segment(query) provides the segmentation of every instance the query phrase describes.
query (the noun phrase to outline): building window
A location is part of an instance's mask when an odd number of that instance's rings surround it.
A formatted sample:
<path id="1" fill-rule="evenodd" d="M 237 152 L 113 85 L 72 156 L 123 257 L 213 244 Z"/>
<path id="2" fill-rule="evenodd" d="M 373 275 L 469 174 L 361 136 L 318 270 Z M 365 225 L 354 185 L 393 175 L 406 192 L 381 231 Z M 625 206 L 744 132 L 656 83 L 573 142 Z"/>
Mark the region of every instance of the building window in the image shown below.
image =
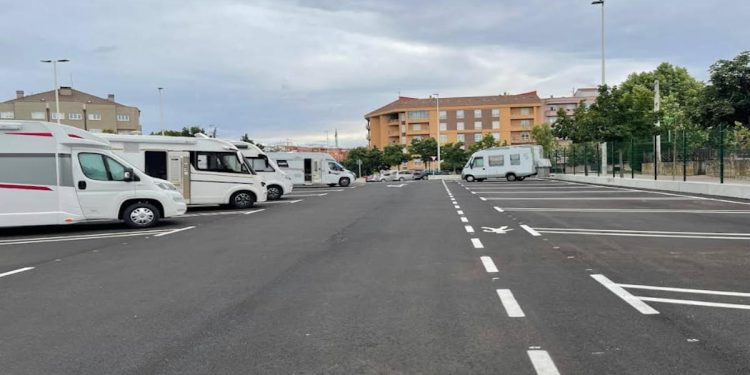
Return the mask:
<path id="1" fill-rule="evenodd" d="M 457 130 L 462 131 L 464 130 L 464 123 L 462 122 L 457 122 Z"/>
<path id="2" fill-rule="evenodd" d="M 92 121 L 96 121 L 101 120 L 101 114 L 99 113 L 89 113 L 88 116 L 88 120 Z"/>
<path id="3" fill-rule="evenodd" d="M 501 117 L 500 116 L 500 109 L 496 108 L 494 109 L 492 109 L 492 117 L 497 118 Z"/>
<path id="4" fill-rule="evenodd" d="M 409 119 L 428 119 L 429 117 L 428 111 L 409 111 L 408 114 Z"/>
<path id="5" fill-rule="evenodd" d="M 442 120 L 447 119 L 447 112 L 445 111 L 440 111 L 439 114 L 439 119 L 441 119 Z"/>
<path id="6" fill-rule="evenodd" d="M 457 109 L 456 114 L 457 119 L 463 119 L 464 117 L 464 111 L 462 110 L 458 110 Z"/>
<path id="7" fill-rule="evenodd" d="M 457 137 L 457 141 L 460 142 L 465 142 L 465 135 L 463 134 L 458 134 Z"/>
<path id="8" fill-rule="evenodd" d="M 14 119 L 14 112 L 0 112 L 0 119 Z"/>
<path id="9" fill-rule="evenodd" d="M 32 112 L 31 114 L 31 118 L 34 120 L 46 120 L 46 116 L 45 112 Z"/>
<path id="10" fill-rule="evenodd" d="M 447 131 L 447 124 L 445 123 L 440 123 L 440 126 L 439 127 L 441 131 Z"/>
<path id="11" fill-rule="evenodd" d="M 480 121 L 475 121 L 474 124 L 474 129 L 477 130 L 481 130 L 482 128 L 482 122 Z"/>
<path id="12" fill-rule="evenodd" d="M 54 120 L 58 120 L 58 119 L 62 120 L 65 118 L 64 113 L 52 112 L 51 114 L 51 118 Z"/>
<path id="13" fill-rule="evenodd" d="M 531 125 L 531 124 L 530 120 L 521 120 L 520 123 L 521 126 L 524 127 L 530 127 Z"/>
<path id="14" fill-rule="evenodd" d="M 520 114 L 523 115 L 529 115 L 530 113 L 530 108 L 524 107 L 526 108 L 521 108 L 520 110 Z"/>
<path id="15" fill-rule="evenodd" d="M 420 141 L 424 138 L 421 136 L 414 136 L 413 138 L 412 136 L 412 141 Z"/>
<path id="16" fill-rule="evenodd" d="M 439 140 L 440 138 L 440 144 L 444 144 L 448 142 L 448 136 L 446 135 L 440 135 Z"/>
<path id="17" fill-rule="evenodd" d="M 479 109 L 475 109 L 474 112 L 474 117 L 477 118 L 481 118 L 482 116 L 482 111 Z"/>
<path id="18" fill-rule="evenodd" d="M 500 139 L 500 133 L 492 133 L 493 138 L 494 138 L 496 142 L 497 140 L 499 143 Z"/>
<path id="19" fill-rule="evenodd" d="M 480 142 L 482 139 L 482 134 L 480 133 L 475 133 L 474 136 L 474 141 L 476 142 Z"/>
<path id="20" fill-rule="evenodd" d="M 415 124 L 412 127 L 414 132 L 415 131 L 420 131 L 421 129 L 421 125 L 419 124 Z"/>
<path id="21" fill-rule="evenodd" d="M 530 139 L 529 133 L 527 132 L 522 132 L 521 135 L 521 140 L 525 142 L 529 141 Z"/>
<path id="22" fill-rule="evenodd" d="M 492 129 L 500 129 L 500 122 L 498 121 L 492 121 Z"/>
<path id="23" fill-rule="evenodd" d="M 117 121 L 126 122 L 130 121 L 129 116 L 130 115 L 124 114 L 118 114 L 117 117 Z"/>
<path id="24" fill-rule="evenodd" d="M 82 114 L 80 113 L 68 113 L 68 119 L 71 120 L 82 120 L 83 118 Z"/>

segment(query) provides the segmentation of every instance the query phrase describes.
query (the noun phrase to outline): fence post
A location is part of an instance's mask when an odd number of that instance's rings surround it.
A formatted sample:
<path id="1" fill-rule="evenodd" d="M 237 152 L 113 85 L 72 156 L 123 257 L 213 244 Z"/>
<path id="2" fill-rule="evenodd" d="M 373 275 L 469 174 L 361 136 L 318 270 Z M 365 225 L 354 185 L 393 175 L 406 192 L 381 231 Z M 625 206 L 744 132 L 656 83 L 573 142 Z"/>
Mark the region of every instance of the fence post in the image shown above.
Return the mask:
<path id="1" fill-rule="evenodd" d="M 658 172 L 657 151 L 657 135 L 653 135 L 653 149 L 654 153 L 653 153 L 654 173 L 654 179 L 658 181 Z"/>
<path id="2" fill-rule="evenodd" d="M 587 176 L 588 176 L 588 142 L 585 142 L 584 145 L 584 175 Z"/>
<path id="3" fill-rule="evenodd" d="M 630 157 L 631 175 L 631 179 L 634 179 L 634 163 L 633 165 L 634 157 L 634 139 L 631 135 L 631 142 Z"/>
<path id="4" fill-rule="evenodd" d="M 616 166 L 615 159 L 615 153 L 616 141 L 613 140 L 612 145 L 611 159 L 612 161 L 612 170 L 613 174 L 612 176 L 613 178 L 616 177 L 615 172 L 616 174 L 615 167 Z"/>
<path id="5" fill-rule="evenodd" d="M 600 143 L 598 142 L 596 142 L 596 153 L 595 157 L 596 163 L 597 176 L 600 176 L 601 172 L 600 152 Z"/>
<path id="6" fill-rule="evenodd" d="M 566 174 L 566 168 L 568 160 L 566 158 L 566 151 L 567 147 L 564 147 L 563 150 L 563 174 Z"/>
<path id="7" fill-rule="evenodd" d="M 724 184 L 724 139 L 723 124 L 720 124 L 719 130 L 720 134 L 720 183 Z"/>
<path id="8" fill-rule="evenodd" d="M 573 151 L 572 159 L 573 165 L 572 163 L 573 171 L 573 175 L 577 174 L 576 173 L 576 159 L 575 161 L 576 156 L 575 153 L 576 149 L 574 145 L 572 145 L 572 153 Z"/>
<path id="9" fill-rule="evenodd" d="M 683 179 L 684 183 L 686 180 L 687 160 L 687 148 L 686 131 L 684 127 L 683 128 Z"/>
<path id="10" fill-rule="evenodd" d="M 556 147 L 555 152 L 555 162 L 554 167 L 555 173 L 559 173 L 558 168 L 558 151 L 559 151 Z"/>

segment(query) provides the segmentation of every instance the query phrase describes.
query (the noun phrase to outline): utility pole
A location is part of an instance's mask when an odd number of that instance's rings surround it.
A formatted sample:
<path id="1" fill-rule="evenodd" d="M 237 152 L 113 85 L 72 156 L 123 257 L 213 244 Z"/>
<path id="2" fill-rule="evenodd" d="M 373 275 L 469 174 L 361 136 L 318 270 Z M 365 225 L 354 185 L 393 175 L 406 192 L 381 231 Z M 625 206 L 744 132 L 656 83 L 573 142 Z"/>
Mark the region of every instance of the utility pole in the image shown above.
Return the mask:
<path id="1" fill-rule="evenodd" d="M 660 87 L 659 80 L 656 80 L 654 86 L 654 91 L 655 95 L 654 98 L 654 111 L 657 115 L 657 117 L 655 125 L 658 131 L 660 127 L 660 120 L 659 116 L 660 108 Z M 658 133 L 655 138 L 655 152 L 654 159 L 655 163 L 661 162 L 661 137 Z"/>
<path id="2" fill-rule="evenodd" d="M 436 104 L 437 136 L 436 142 L 437 144 L 437 164 L 438 170 L 441 170 L 441 156 L 440 133 L 440 118 L 439 95 L 440 94 L 436 93 L 432 95 L 434 96 L 436 100 Z"/>
<path id="3" fill-rule="evenodd" d="M 57 78 L 57 63 L 69 62 L 69 59 L 58 59 L 54 60 L 50 59 L 51 60 L 41 60 L 41 62 L 46 63 L 52 63 L 53 67 L 54 83 L 55 96 L 56 110 L 55 118 L 58 125 L 60 124 L 60 119 L 59 96 L 59 88 Z"/>
<path id="4" fill-rule="evenodd" d="M 602 86 L 606 85 L 605 64 L 605 0 L 596 0 L 591 2 L 592 5 L 601 5 L 601 84 Z M 599 168 L 602 172 L 606 174 L 607 170 L 607 146 L 606 142 L 602 142 L 600 146 L 601 152 L 601 164 Z M 614 166 L 614 159 L 613 164 Z"/>

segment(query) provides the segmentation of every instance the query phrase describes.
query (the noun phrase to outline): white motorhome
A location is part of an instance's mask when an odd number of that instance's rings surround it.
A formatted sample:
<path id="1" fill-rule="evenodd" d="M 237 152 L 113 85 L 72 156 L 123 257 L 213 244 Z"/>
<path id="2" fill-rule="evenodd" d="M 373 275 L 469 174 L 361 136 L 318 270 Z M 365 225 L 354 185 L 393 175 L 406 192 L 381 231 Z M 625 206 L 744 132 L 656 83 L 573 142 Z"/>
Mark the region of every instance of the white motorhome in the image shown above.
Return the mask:
<path id="1" fill-rule="evenodd" d="M 112 152 L 109 143 L 102 138 L 77 128 L 39 121 L 0 121 L 0 227 L 64 224 L 103 220 L 122 220 L 130 227 L 143 228 L 153 226 L 159 219 L 183 214 L 186 210 L 186 203 L 175 187 L 167 181 L 151 177 Z"/>
<path id="2" fill-rule="evenodd" d="M 292 178 L 283 171 L 272 158 L 271 160 L 266 153 L 254 144 L 248 142 L 238 141 L 230 141 L 237 147 L 244 157 L 246 161 L 254 171 L 263 177 L 266 183 L 267 193 L 268 200 L 275 200 L 280 199 L 283 195 L 291 193 L 293 190 Z"/>
<path id="3" fill-rule="evenodd" d="M 488 178 L 504 178 L 510 181 L 522 181 L 527 177 L 537 175 L 537 167 L 544 163 L 542 156 L 542 147 L 537 145 L 521 145 L 517 146 L 498 147 L 477 151 L 472 155 L 462 170 L 462 178 L 468 182 L 477 181 L 483 181 Z"/>
<path id="4" fill-rule="evenodd" d="M 234 208 L 250 208 L 257 202 L 266 202 L 267 193 L 263 179 L 259 176 L 246 164 L 242 155 L 236 147 L 229 142 L 206 137 L 178 137 L 147 135 L 124 135 L 102 134 L 110 143 L 114 152 L 142 170 L 150 176 L 167 180 L 173 183 L 182 194 L 189 205 L 204 205 L 227 204 Z"/>
<path id="5" fill-rule="evenodd" d="M 278 166 L 288 174 L 292 178 L 292 182 L 296 185 L 308 185 L 325 184 L 331 186 L 337 185 L 344 187 L 349 186 L 355 179 L 354 173 L 346 169 L 330 155 L 326 153 L 308 152 L 274 152 L 267 155 L 275 160 Z"/>

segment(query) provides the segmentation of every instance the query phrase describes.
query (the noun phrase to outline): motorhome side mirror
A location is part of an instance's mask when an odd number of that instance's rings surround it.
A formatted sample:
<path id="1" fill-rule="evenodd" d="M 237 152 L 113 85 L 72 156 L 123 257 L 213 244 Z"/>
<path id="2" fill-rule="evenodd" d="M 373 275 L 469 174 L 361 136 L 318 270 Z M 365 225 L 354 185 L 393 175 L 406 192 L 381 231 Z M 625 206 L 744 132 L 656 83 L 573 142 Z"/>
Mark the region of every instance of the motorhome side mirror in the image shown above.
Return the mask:
<path id="1" fill-rule="evenodd" d="M 133 175 L 134 177 L 133 170 L 134 169 L 129 168 L 126 168 L 123 173 L 123 181 L 129 182 L 133 181 Z"/>

